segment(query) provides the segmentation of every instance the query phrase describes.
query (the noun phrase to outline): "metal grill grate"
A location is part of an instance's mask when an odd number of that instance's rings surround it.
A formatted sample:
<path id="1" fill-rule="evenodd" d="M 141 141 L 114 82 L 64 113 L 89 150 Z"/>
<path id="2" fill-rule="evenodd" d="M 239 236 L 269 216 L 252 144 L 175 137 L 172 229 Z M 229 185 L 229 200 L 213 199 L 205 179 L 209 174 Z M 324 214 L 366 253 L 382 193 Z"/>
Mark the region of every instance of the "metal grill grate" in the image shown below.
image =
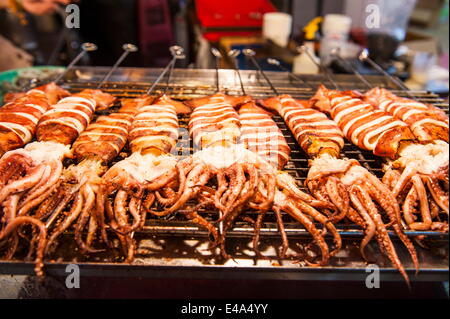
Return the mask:
<path id="1" fill-rule="evenodd" d="M 54 256 L 56 260 L 46 263 L 45 271 L 49 275 L 66 276 L 66 265 L 75 262 L 80 266 L 83 276 L 141 277 L 145 276 L 165 278 L 233 279 L 316 280 L 357 280 L 364 283 L 367 275 L 366 264 L 362 259 L 357 245 L 362 234 L 361 230 L 351 224 L 338 225 L 344 244 L 341 250 L 326 267 L 300 267 L 295 257 L 281 260 L 276 255 L 281 243 L 273 216 L 268 215 L 261 231 L 260 250 L 271 259 L 256 258 L 252 249 L 251 238 L 254 229 L 245 222 L 237 222 L 228 235 L 228 251 L 234 259 L 226 261 L 217 260 L 207 249 L 208 241 L 205 231 L 183 220 L 179 213 L 164 219 L 151 218 L 147 221 L 144 231 L 134 234 L 139 246 L 134 264 L 122 264 L 123 256 L 119 248 L 91 256 L 84 256 L 79 253 L 71 233 L 65 233 Z M 407 232 L 412 236 L 425 235 L 427 249 L 417 246 L 421 267 L 420 277 L 413 276 L 414 269 L 406 250 L 396 243 L 397 251 L 413 280 L 436 281 L 448 280 L 448 235 L 432 232 Z M 167 89 L 167 94 L 176 99 L 186 99 L 205 96 L 216 92 L 215 70 L 184 70 L 176 69 L 172 82 Z M 120 98 L 136 97 L 144 93 L 157 77 L 161 69 L 119 68 L 102 89 Z M 301 77 L 313 88 L 291 81 L 286 73 L 268 72 L 269 76 L 281 94 L 289 94 L 298 99 L 310 99 L 319 83 L 332 87 L 323 75 Z M 95 88 L 109 70 L 108 68 L 78 68 L 66 76 L 63 87 L 74 93 L 87 88 Z M 274 117 L 292 149 L 291 160 L 285 167 L 302 185 L 308 170 L 307 159 L 281 118 Z M 312 237 L 297 223 L 292 222 L 289 216 L 284 216 L 286 229 L 289 239 L 289 255 L 303 254 Z M 253 71 L 243 71 L 242 74 L 247 93 L 259 100 L 273 95 L 263 78 Z M 356 159 L 377 175 L 381 176 L 381 160 L 368 152 L 364 152 L 347 143 L 343 150 L 343 156 Z M 19 261 L 0 261 L 0 274 L 33 274 L 34 263 L 25 261 L 26 250 L 22 259 L 18 257 Z M 225 93 L 237 95 L 242 94 L 237 74 L 232 70 L 220 70 L 220 87 Z M 387 264 L 375 244 L 370 245 L 372 262 L 380 265 L 384 280 L 403 280 L 396 270 Z M 342 89 L 357 89 L 362 91 L 368 89 L 353 76 L 338 75 L 334 79 Z M 412 92 L 418 100 L 436 105 L 448 110 L 448 105 L 435 95 L 424 92 Z M 387 87 L 403 97 L 407 95 L 381 77 L 370 76 L 366 79 L 375 86 Z M 216 220 L 217 212 L 205 212 L 205 217 Z M 180 146 L 187 147 L 191 145 L 191 141 L 180 141 Z M 165 85 L 159 85 L 156 93 L 160 93 L 165 89 Z M 188 121 L 185 117 L 180 123 L 186 127 Z"/>
<path id="2" fill-rule="evenodd" d="M 169 85 L 162 84 L 157 86 L 155 93 L 165 92 L 173 98 L 183 100 L 214 94 L 217 90 L 214 70 L 192 70 L 176 69 Z M 132 98 L 144 94 L 149 86 L 157 76 L 160 70 L 148 70 L 144 72 L 138 69 L 129 69 L 121 68 L 112 76 L 113 81 L 105 84 L 101 89 L 120 98 Z M 300 76 L 307 84 L 301 83 L 289 77 L 286 73 L 278 72 L 267 72 L 279 94 L 289 94 L 297 99 L 309 99 L 314 95 L 316 87 L 322 84 L 331 88 L 333 86 L 325 76 Z M 174 214 L 165 219 L 150 218 L 143 229 L 143 233 L 197 236 L 207 236 L 207 232 L 203 229 L 182 220 L 180 215 Z M 284 134 L 292 151 L 290 160 L 284 170 L 290 173 L 297 180 L 299 185 L 303 185 L 308 171 L 308 159 L 287 127 L 282 118 L 277 116 L 273 118 Z M 72 73 L 65 83 L 64 87 L 72 92 L 76 92 L 86 88 L 96 88 L 98 81 L 102 79 L 108 69 L 86 69 L 80 68 Z M 368 75 L 367 80 L 374 86 L 389 88 L 397 95 L 406 97 L 413 96 L 416 100 L 426 103 L 430 103 L 445 109 L 448 114 L 448 106 L 436 95 L 421 91 L 407 92 L 396 89 L 395 85 L 382 77 Z M 382 159 L 378 158 L 369 152 L 363 151 L 347 142 L 342 153 L 342 157 L 357 159 L 361 164 L 379 177 L 382 177 Z M 256 99 L 268 98 L 274 94 L 265 81 L 257 72 L 249 71 L 243 71 L 241 73 L 247 94 Z M 231 95 L 238 95 L 242 94 L 239 80 L 235 71 L 231 70 L 220 70 L 220 87 L 222 91 Z M 344 75 L 336 75 L 335 80 L 342 90 L 356 89 L 362 92 L 367 88 L 364 83 L 358 82 L 356 77 Z M 293 237 L 310 236 L 306 230 L 287 216 L 283 216 L 288 236 Z M 228 237 L 253 236 L 253 228 L 246 222 L 237 221 L 234 226 L 228 233 Z M 278 236 L 278 231 L 272 214 L 268 213 L 261 231 L 261 236 Z M 342 236 L 364 236 L 363 232 L 357 225 L 343 224 L 336 225 Z M 441 237 L 443 233 L 431 231 L 407 231 L 408 236 L 415 236 L 424 235 Z M 217 212 L 202 211 L 208 220 L 218 220 Z M 191 145 L 190 141 L 180 139 L 178 147 L 185 147 Z M 180 126 L 187 128 L 188 117 L 180 119 Z"/>

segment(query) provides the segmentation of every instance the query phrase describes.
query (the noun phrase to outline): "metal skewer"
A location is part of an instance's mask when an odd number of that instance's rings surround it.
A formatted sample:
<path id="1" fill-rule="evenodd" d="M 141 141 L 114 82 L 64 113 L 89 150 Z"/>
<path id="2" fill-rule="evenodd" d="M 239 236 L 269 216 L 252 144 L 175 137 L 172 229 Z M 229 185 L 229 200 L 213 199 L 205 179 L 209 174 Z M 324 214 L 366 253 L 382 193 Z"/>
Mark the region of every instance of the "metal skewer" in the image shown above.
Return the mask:
<path id="1" fill-rule="evenodd" d="M 215 72 L 216 82 L 216 86 L 217 92 L 220 92 L 220 84 L 219 73 L 219 69 L 220 59 L 222 58 L 222 54 L 221 53 L 218 49 L 213 47 L 211 50 L 211 52 L 215 58 L 215 68 L 216 74 Z"/>
<path id="2" fill-rule="evenodd" d="M 331 55 L 338 59 L 341 63 L 349 67 L 354 74 L 370 89 L 374 88 L 373 87 L 373 85 L 368 82 L 357 70 L 353 65 L 344 59 L 340 56 L 340 49 L 338 48 L 331 50 Z"/>
<path id="3" fill-rule="evenodd" d="M 96 44 L 92 43 L 83 43 L 81 47 L 82 51 L 77 55 L 67 67 L 65 71 L 58 76 L 53 82 L 58 83 L 68 72 L 68 71 L 72 69 L 76 64 L 86 53 L 96 51 L 98 48 Z"/>
<path id="4" fill-rule="evenodd" d="M 414 97 L 409 93 L 410 89 L 406 86 L 399 80 L 388 73 L 379 65 L 369 57 L 368 49 L 364 49 L 359 56 L 359 60 L 364 62 L 364 61 L 369 63 L 374 69 L 387 78 L 403 90 L 407 92 L 407 93 L 410 97 Z"/>
<path id="5" fill-rule="evenodd" d="M 269 85 L 276 95 L 280 95 L 279 94 L 277 90 L 272 83 L 260 66 L 256 59 L 254 58 L 255 54 L 255 53 L 253 50 L 249 49 L 244 49 L 243 51 L 244 55 L 248 57 L 252 62 L 259 72 L 260 73 L 261 73 Z"/>
<path id="6" fill-rule="evenodd" d="M 268 58 L 267 61 L 270 64 L 278 67 L 281 71 L 289 73 L 288 74 L 288 75 L 297 81 L 303 84 L 311 89 L 313 89 L 313 87 L 308 83 L 292 72 L 291 73 L 288 69 L 281 65 L 280 61 L 279 61 L 276 59 L 272 58 Z"/>
<path id="7" fill-rule="evenodd" d="M 97 87 L 97 89 L 100 89 L 103 85 L 110 77 L 117 68 L 123 61 L 128 55 L 129 53 L 133 52 L 137 52 L 138 50 L 137 46 L 136 46 L 132 44 L 124 44 L 122 47 L 124 51 L 123 53 L 116 62 L 110 70 L 105 76 L 102 80 Z"/>
<path id="8" fill-rule="evenodd" d="M 259 64 L 253 56 L 253 55 L 250 56 L 248 55 L 247 54 L 253 54 L 250 52 L 244 53 L 245 55 L 251 57 L 251 59 L 253 63 L 258 70 L 263 76 L 269 85 L 272 90 L 274 91 L 275 95 L 280 95 L 278 91 L 262 69 Z M 247 49 L 247 50 L 252 51 L 254 50 Z M 254 52 L 253 53 L 254 55 Z"/>
<path id="9" fill-rule="evenodd" d="M 172 72 L 173 69 L 176 62 L 176 60 L 185 58 L 184 50 L 182 47 L 178 46 L 172 46 L 171 48 L 170 46 L 170 51 L 173 57 L 169 64 L 167 65 L 146 93 L 148 95 L 152 93 L 156 86 L 158 84 L 168 71 Z"/>
<path id="10" fill-rule="evenodd" d="M 243 82 L 240 71 L 239 69 L 237 60 L 237 56 L 239 56 L 240 52 L 240 51 L 235 49 L 228 52 L 228 55 L 232 60 L 235 71 L 237 72 L 240 83 L 241 88 L 243 95 L 247 95 L 244 87 Z"/>
<path id="11" fill-rule="evenodd" d="M 219 69 L 220 59 L 222 58 L 222 54 L 221 53 L 218 49 L 214 48 L 212 48 L 211 51 L 215 58 L 215 63 L 216 79 L 216 83 L 217 93 L 221 91 L 220 88 L 220 82 Z M 219 224 L 219 233 L 223 235 L 223 231 L 224 225 L 223 221 L 220 221 Z M 220 209 L 219 211 L 219 219 L 222 219 L 223 215 L 222 211 Z"/>
<path id="12" fill-rule="evenodd" d="M 164 91 L 164 95 L 166 93 L 170 83 L 172 76 L 174 67 L 178 59 L 184 59 L 185 57 L 184 50 L 182 47 L 178 46 L 172 46 L 171 48 L 170 46 L 170 51 L 173 57 L 171 61 L 169 63 L 164 69 L 149 89 L 145 94 L 150 95 L 153 91 L 156 86 L 162 79 L 167 72 L 169 72 L 166 83 L 166 87 Z M 134 230 L 130 235 L 130 236 L 133 240 L 135 234 Z"/>
<path id="13" fill-rule="evenodd" d="M 314 58 L 309 51 L 307 47 L 303 46 L 302 46 L 298 49 L 299 53 L 306 53 L 306 54 L 321 71 L 325 74 L 328 79 L 332 84 L 335 88 L 335 89 L 340 90 L 340 88 L 338 84 L 334 81 L 330 72 L 323 64 L 322 62 L 318 63 Z"/>

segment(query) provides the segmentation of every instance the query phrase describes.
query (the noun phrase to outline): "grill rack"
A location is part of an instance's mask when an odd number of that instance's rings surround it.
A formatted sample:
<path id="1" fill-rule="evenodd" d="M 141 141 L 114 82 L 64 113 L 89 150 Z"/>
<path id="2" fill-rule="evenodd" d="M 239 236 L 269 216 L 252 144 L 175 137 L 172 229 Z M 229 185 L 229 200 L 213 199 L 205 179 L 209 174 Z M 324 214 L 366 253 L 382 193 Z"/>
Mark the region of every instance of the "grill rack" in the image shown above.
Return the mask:
<path id="1" fill-rule="evenodd" d="M 183 276 L 191 276 L 197 274 L 202 278 L 209 275 L 214 276 L 216 262 L 194 262 L 193 258 L 204 258 L 211 259 L 211 257 L 197 256 L 167 258 L 164 254 L 157 254 L 150 258 L 146 257 L 138 258 L 137 264 L 127 265 L 109 261 L 111 256 L 101 256 L 87 259 L 76 254 L 76 248 L 68 244 L 57 250 L 72 253 L 65 253 L 63 258 L 52 264 L 46 266 L 46 270 L 52 274 L 63 274 L 64 267 L 71 260 L 76 260 L 85 270 L 85 274 L 98 275 L 98 270 L 117 276 L 123 276 L 130 272 L 136 275 L 146 275 L 157 276 L 160 271 L 161 276 L 180 276 L 183 270 Z M 263 261 L 247 270 L 248 264 L 240 259 L 240 267 L 230 267 L 253 277 L 262 275 L 251 269 L 263 270 L 263 278 L 295 279 L 344 280 L 360 280 L 365 272 L 359 253 L 346 246 L 345 262 L 340 261 L 334 262 L 318 271 L 309 267 L 299 268 L 295 263 L 287 262 L 282 264 Z M 161 84 L 156 87 L 155 94 L 161 93 L 167 89 L 166 93 L 173 98 L 182 100 L 210 95 L 216 92 L 215 70 L 197 70 L 175 69 L 169 86 Z M 147 221 L 144 229 L 136 234 L 136 238 L 154 240 L 161 238 L 170 246 L 172 238 L 178 243 L 174 244 L 177 248 L 181 237 L 188 241 L 194 239 L 206 242 L 207 231 L 179 218 L 179 214 L 163 219 L 152 218 Z M 161 71 L 161 69 L 118 68 L 101 89 L 120 98 L 133 98 L 145 93 Z M 410 237 L 425 236 L 438 244 L 438 254 L 424 253 L 422 257 L 423 277 L 416 280 L 439 280 L 448 274 L 448 234 L 430 231 L 405 231 Z M 275 116 L 275 120 L 285 136 L 291 149 L 291 159 L 285 168 L 302 186 L 308 170 L 308 159 L 299 146 L 281 117 Z M 87 88 L 95 89 L 109 69 L 82 67 L 73 70 L 66 76 L 63 87 L 74 93 Z M 289 94 L 298 99 L 310 99 L 316 90 L 307 87 L 303 87 L 284 72 L 267 72 L 280 94 Z M 246 93 L 257 99 L 268 98 L 274 94 L 256 71 L 241 71 Z M 347 142 L 342 152 L 344 157 L 354 158 L 379 177 L 382 177 L 381 160 L 369 152 L 363 151 Z M 232 95 L 241 95 L 239 78 L 234 70 L 220 70 L 220 86 L 223 92 Z M 228 233 L 230 240 L 241 245 L 241 237 L 248 240 L 253 234 L 253 227 L 243 222 L 237 222 Z M 344 241 L 353 245 L 363 235 L 363 231 L 357 226 L 350 224 L 340 224 L 336 225 Z M 311 236 L 303 227 L 291 220 L 285 220 L 286 233 L 289 239 L 310 240 Z M 0 262 L 0 273 L 32 273 L 32 263 L 22 262 Z M 261 230 L 261 241 L 268 240 L 276 246 L 279 236 L 277 226 L 270 218 L 270 213 Z M 335 75 L 334 79 L 342 89 L 356 89 L 362 91 L 367 89 L 363 83 L 358 82 L 356 77 L 345 75 Z M 419 101 L 433 104 L 444 109 L 448 115 L 448 105 L 436 95 L 421 91 L 409 92 Z M 366 79 L 375 86 L 388 88 L 398 95 L 408 97 L 407 93 L 398 89 L 394 84 L 379 76 L 367 76 Z M 299 76 L 314 88 L 322 84 L 330 88 L 333 86 L 324 75 Z M 385 266 L 381 270 L 390 275 L 391 280 L 401 280 L 395 269 Z M 179 147 L 191 147 L 191 141 L 179 140 Z M 217 212 L 206 212 L 208 218 L 217 219 Z M 187 127 L 188 118 L 181 118 L 180 122 L 181 126 Z M 408 259 L 406 252 L 398 251 L 402 260 Z M 242 258 L 253 258 L 238 250 L 238 255 Z M 229 270 L 228 263 L 224 265 L 219 263 L 219 267 Z M 414 272 L 410 264 L 406 264 L 408 272 Z M 378 253 L 376 261 L 383 263 Z M 233 273 L 227 273 L 227 278 L 233 277 Z M 390 232 L 391 236 L 396 239 L 395 233 Z"/>
<path id="2" fill-rule="evenodd" d="M 158 94 L 166 91 L 168 95 L 176 99 L 184 100 L 214 94 L 217 90 L 214 70 L 192 70 L 176 69 L 173 74 L 171 82 L 167 88 L 165 84 L 157 85 L 154 93 Z M 130 98 L 139 96 L 145 93 L 150 83 L 157 78 L 158 71 L 154 71 L 142 78 L 136 79 L 136 73 L 132 70 L 123 69 L 112 78 L 123 78 L 126 83 L 118 82 L 109 82 L 101 89 L 120 98 Z M 290 173 L 297 181 L 300 186 L 306 191 L 303 186 L 308 170 L 308 158 L 301 149 L 291 132 L 281 117 L 275 115 L 274 120 L 282 131 L 291 149 L 291 159 L 287 164 L 284 170 Z M 153 219 L 148 220 L 143 232 L 155 234 L 188 235 L 206 236 L 207 232 L 203 229 L 170 216 L 168 219 Z M 286 73 L 276 72 L 271 72 L 269 76 L 280 94 L 289 94 L 298 99 L 310 99 L 316 91 L 289 78 Z M 417 100 L 444 108 L 448 115 L 448 106 L 436 95 L 421 91 L 415 91 L 407 92 L 397 89 L 394 83 L 390 83 L 384 77 L 370 76 L 367 80 L 374 86 L 389 88 L 396 94 L 403 97 L 414 96 Z M 361 150 L 347 141 L 340 156 L 357 159 L 365 167 L 378 176 L 382 177 L 381 159 L 376 157 L 370 152 Z M 257 72 L 249 71 L 242 71 L 243 82 L 247 93 L 256 99 L 268 98 L 274 94 Z M 82 68 L 74 72 L 64 84 L 64 88 L 74 92 L 87 88 L 96 88 L 102 77 L 102 71 L 98 72 L 86 82 L 78 79 L 86 77 Z M 236 72 L 232 70 L 219 70 L 220 86 L 225 93 L 232 95 L 242 95 Z M 341 89 L 356 89 L 362 92 L 367 88 L 364 84 L 356 81 L 357 77 L 342 75 L 335 75 L 336 81 Z M 239 236 L 253 236 L 253 228 L 247 226 L 246 222 L 237 222 L 233 228 L 228 232 L 228 237 Z M 286 232 L 290 237 L 311 236 L 299 223 L 285 221 Z M 342 236 L 364 236 L 363 231 L 356 225 L 337 224 L 337 228 Z M 303 76 L 304 80 L 313 87 L 322 84 L 328 87 L 332 87 L 327 76 Z M 274 222 L 267 222 L 261 230 L 261 236 L 275 236 L 279 233 Z M 448 236 L 436 231 L 406 231 L 407 236 L 430 236 L 437 237 Z M 192 142 L 181 138 L 178 143 L 179 148 L 192 147 Z M 179 125 L 187 129 L 188 117 L 182 117 Z M 212 213 L 213 217 L 217 220 L 217 214 Z M 133 77 L 132 83 L 128 82 Z"/>

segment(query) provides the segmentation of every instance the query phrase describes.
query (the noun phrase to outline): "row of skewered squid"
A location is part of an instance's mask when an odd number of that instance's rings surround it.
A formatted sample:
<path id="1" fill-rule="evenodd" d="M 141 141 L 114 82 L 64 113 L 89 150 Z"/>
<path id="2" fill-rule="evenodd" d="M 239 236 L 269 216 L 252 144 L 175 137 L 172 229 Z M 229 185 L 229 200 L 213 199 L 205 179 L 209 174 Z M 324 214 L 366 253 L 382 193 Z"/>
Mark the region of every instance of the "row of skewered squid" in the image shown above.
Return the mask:
<path id="1" fill-rule="evenodd" d="M 39 216 L 43 211 L 38 209 L 33 210 L 55 191 L 61 181 L 61 176 L 63 172 L 63 159 L 70 155 L 70 145 L 87 126 L 93 117 L 96 109 L 105 108 L 112 104 L 115 98 L 98 90 L 85 90 L 79 93 L 72 95 L 53 84 L 49 85 L 31 90 L 25 94 L 14 97 L 0 111 L 2 115 L 2 129 L 1 134 L 2 150 L 8 151 L 0 159 L 0 170 L 2 177 L 0 195 L 2 207 L 2 230 L 0 238 L 13 234 L 7 239 L 10 243 L 6 257 L 12 257 L 16 250 L 22 233 L 15 230 L 24 224 L 32 224 L 39 229 L 39 236 L 34 236 L 29 240 L 33 243 L 38 240 L 38 248 L 36 254 L 36 274 L 42 274 L 42 261 L 44 256 L 47 238 L 47 228 Z M 37 142 L 29 143 L 33 136 L 33 132 Z"/>
<path id="2" fill-rule="evenodd" d="M 434 107 L 410 100 L 397 97 L 386 91 L 380 89 L 369 91 L 364 97 L 354 92 L 342 92 L 330 91 L 321 86 L 313 101 L 316 106 L 329 114 L 338 124 L 348 139 L 360 147 L 386 159 L 384 182 L 391 188 L 393 195 L 402 206 L 404 221 L 411 230 L 439 230 L 448 232 L 448 209 L 449 205 L 448 190 L 448 165 L 449 161 L 448 136 L 448 119 L 442 111 Z M 441 221 L 440 214 L 441 210 L 446 215 Z"/>
<path id="3" fill-rule="evenodd" d="M 448 181 L 441 175 L 448 167 L 448 155 L 437 140 L 446 134 L 432 135 L 427 144 L 421 139 L 416 144 L 414 132 L 431 132 L 436 120 L 440 129 L 447 127 L 448 142 L 448 119 L 435 109 L 419 113 L 420 119 L 413 123 L 403 122 L 399 111 L 386 106 L 386 111 L 379 110 L 373 98 L 391 98 L 394 102 L 414 106 L 385 93 L 362 96 L 352 92 L 336 92 L 321 88 L 312 101 L 297 101 L 286 95 L 257 103 L 277 112 L 283 117 L 304 151 L 311 159 L 311 167 L 306 184 L 312 195 L 303 192 L 290 175 L 282 171 L 289 158 L 290 149 L 270 114 L 249 97 L 232 97 L 219 93 L 212 96 L 181 103 L 164 96 L 156 98 L 146 96 L 122 102 L 120 112 L 101 117 L 88 126 L 95 110 L 110 106 L 115 98 L 99 91 L 86 91 L 67 97 L 68 93 L 53 86 L 26 93 L 11 102 L 20 105 L 20 100 L 37 93 L 42 101 L 36 102 L 43 110 L 30 125 L 30 134 L 34 133 L 38 141 L 14 151 L 30 141 L 20 135 L 20 142 L 8 148 L 9 143 L 3 141 L 2 148 L 7 152 L 0 161 L 2 176 L 0 196 L 3 209 L 0 241 L 8 243 L 7 257 L 13 256 L 21 237 L 28 237 L 18 227 L 27 223 L 35 225 L 40 234 L 29 237 L 33 250 L 36 245 L 37 274 L 42 274 L 42 261 L 63 232 L 74 226 L 76 243 L 84 253 L 95 253 L 94 240 L 99 237 L 107 250 L 112 244 L 108 235 L 112 233 L 118 237 L 128 261 L 132 261 L 136 246 L 132 233 L 142 228 L 148 214 L 160 217 L 180 213 L 208 230 L 214 238 L 212 248 L 219 246 L 222 256 L 228 258 L 225 247 L 226 234 L 237 218 L 245 218 L 248 211 L 256 212 L 254 247 L 258 255 L 259 230 L 267 211 L 274 211 L 283 240 L 280 255 L 285 257 L 288 245 L 281 216 L 282 211 L 303 225 L 311 234 L 322 254 L 319 262 L 307 260 L 310 265 L 324 265 L 341 248 L 341 239 L 334 224 L 346 217 L 361 226 L 367 234 L 361 244 L 361 253 L 373 237 L 403 275 L 407 277 L 386 230 L 391 226 L 408 249 L 418 269 L 418 262 L 414 247 L 403 232 L 403 220 L 410 229 L 417 229 L 413 219 L 418 217 L 415 207 L 419 201 L 422 219 L 430 216 L 433 220 L 426 229 L 448 230 L 448 222 L 435 220 L 442 216 L 435 209 L 440 207 L 448 214 Z M 354 160 L 340 159 L 340 152 L 344 143 L 344 136 L 363 149 L 372 150 L 378 155 L 389 158 L 384 184 Z M 199 151 L 185 159 L 173 155 L 179 135 L 178 113 L 190 113 L 189 132 Z M 426 147 L 429 156 L 437 156 L 439 161 L 434 161 L 437 171 L 427 174 L 426 167 L 412 177 L 408 170 L 411 153 L 407 147 Z M 216 224 L 201 216 L 200 208 L 218 209 L 223 228 L 220 232 Z M 132 154 L 107 169 L 128 141 Z M 22 132 L 5 120 L 0 138 Z M 423 180 L 431 194 L 429 211 L 423 199 Z M 63 169 L 63 157 L 73 157 L 78 163 Z M 332 235 L 334 246 L 332 251 L 324 238 L 325 231 Z M 394 181 L 403 184 L 400 194 L 396 194 Z M 430 163 L 428 158 L 422 159 L 423 165 Z M 405 187 L 410 189 L 404 198 Z M 415 129 L 408 130 L 415 122 Z"/>

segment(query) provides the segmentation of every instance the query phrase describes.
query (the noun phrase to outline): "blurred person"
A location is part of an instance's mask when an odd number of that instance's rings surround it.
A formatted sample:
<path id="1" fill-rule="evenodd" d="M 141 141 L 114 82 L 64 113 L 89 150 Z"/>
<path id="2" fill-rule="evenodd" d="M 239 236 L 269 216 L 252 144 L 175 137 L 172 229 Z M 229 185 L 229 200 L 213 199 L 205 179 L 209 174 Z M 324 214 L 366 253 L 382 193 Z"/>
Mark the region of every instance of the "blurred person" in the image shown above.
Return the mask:
<path id="1" fill-rule="evenodd" d="M 43 64 L 57 64 L 61 61 L 60 52 L 67 43 L 73 44 L 80 41 L 75 41 L 77 36 L 74 31 L 68 32 L 61 23 L 56 22 L 55 14 L 63 15 L 64 11 L 60 7 L 75 1 L 67 0 L 0 0 L 0 72 L 5 70 Z M 62 58 L 69 59 L 68 54 L 63 54 Z M 73 51 L 78 48 L 66 48 Z"/>

